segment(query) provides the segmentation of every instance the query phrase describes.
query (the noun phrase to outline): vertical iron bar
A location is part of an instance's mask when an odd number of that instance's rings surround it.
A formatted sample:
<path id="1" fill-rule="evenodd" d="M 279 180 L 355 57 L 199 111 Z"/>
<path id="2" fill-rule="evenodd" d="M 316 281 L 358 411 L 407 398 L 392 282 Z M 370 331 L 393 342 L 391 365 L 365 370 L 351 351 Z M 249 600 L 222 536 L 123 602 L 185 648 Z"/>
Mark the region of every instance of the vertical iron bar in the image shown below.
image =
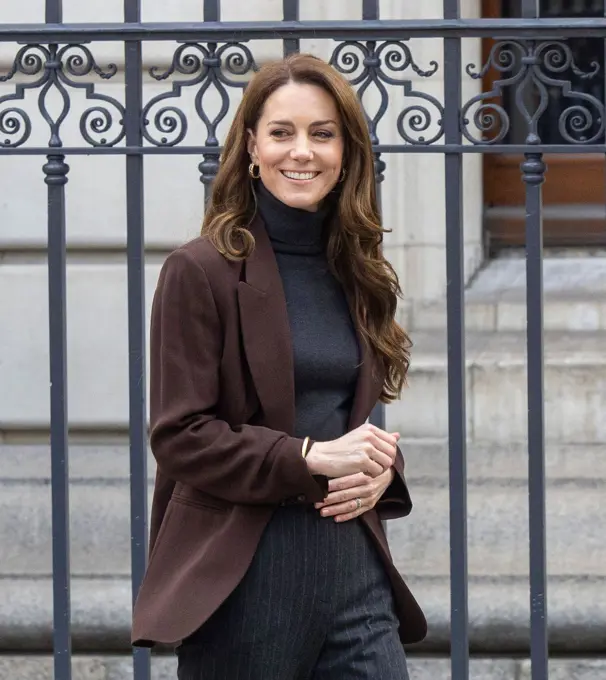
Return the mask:
<path id="1" fill-rule="evenodd" d="M 385 162 L 381 160 L 380 153 L 375 153 L 375 161 L 376 193 L 379 212 L 382 213 L 382 198 L 381 183 L 384 179 L 383 174 L 385 170 L 386 166 Z M 381 402 L 377 402 L 370 415 L 370 423 L 383 430 L 386 428 L 386 418 L 385 405 Z M 378 144 L 378 139 L 373 140 L 373 144 Z M 371 138 L 376 135 L 371 134 Z"/>
<path id="2" fill-rule="evenodd" d="M 521 12 L 522 18 L 530 18 L 528 19 L 537 18 L 540 16 L 540 0 L 521 0 Z"/>
<path id="3" fill-rule="evenodd" d="M 380 14 L 379 5 L 379 0 L 363 0 L 362 9 L 362 16 L 363 20 L 375 20 L 379 19 Z"/>
<path id="4" fill-rule="evenodd" d="M 62 4 L 62 0 L 46 0 L 45 13 L 45 19 L 46 23 L 53 24 L 58 23 L 62 23 L 63 19 Z"/>
<path id="5" fill-rule="evenodd" d="M 218 172 L 220 155 L 218 151 L 219 144 L 216 138 L 216 125 L 212 130 L 208 129 L 209 135 L 206 140 L 206 146 L 213 146 L 217 147 L 217 153 L 208 153 L 203 155 L 203 161 L 198 165 L 201 175 L 200 179 L 204 186 L 205 194 L 205 205 L 207 204 L 211 194 L 212 188 L 212 184 Z M 221 4 L 220 0 L 204 0 L 204 22 L 216 22 L 220 21 L 221 15 Z M 212 42 L 207 45 L 209 51 L 212 56 L 216 56 L 217 42 Z"/>
<path id="6" fill-rule="evenodd" d="M 71 585 L 69 503 L 69 477 L 67 389 L 66 288 L 66 249 L 65 188 L 69 168 L 62 154 L 48 155 L 43 169 L 48 190 L 48 253 L 50 397 L 51 490 L 53 585 L 53 635 L 54 677 L 61 680 L 71 680 L 71 658 L 72 650 L 71 627 Z M 45 19 L 47 23 L 62 23 L 62 0 L 46 0 Z M 60 139 L 51 138 L 50 145 L 60 147 Z"/>
<path id="7" fill-rule="evenodd" d="M 542 208 L 542 185 L 546 168 L 541 154 L 527 153 L 521 166 L 526 184 L 526 261 L 527 317 L 528 444 L 529 466 L 529 532 L 531 631 L 531 658 L 532 680 L 548 680 L 547 583 L 545 508 L 544 392 L 543 347 L 543 280 L 542 263 L 543 241 Z"/>
<path id="8" fill-rule="evenodd" d="M 43 169 L 48 190 L 48 265 L 49 311 L 51 477 L 53 552 L 53 611 L 54 677 L 61 680 L 71 680 L 71 624 L 70 543 L 69 508 L 69 478 L 67 394 L 66 303 L 66 251 L 65 188 L 69 167 L 65 162 L 65 155 L 48 155 Z"/>
<path id="9" fill-rule="evenodd" d="M 543 260 L 542 185 L 544 181 L 546 167 L 541 153 L 526 153 L 521 168 L 526 186 L 526 275 L 527 301 L 527 363 L 529 484 L 529 546 L 530 578 L 531 672 L 532 680 L 548 680 L 547 574 L 546 547 L 544 401 L 543 308 Z M 540 0 L 522 0 L 522 18 L 538 18 L 540 14 Z M 535 131 L 530 131 L 526 140 L 526 144 L 537 144 L 541 141 Z"/>
<path id="10" fill-rule="evenodd" d="M 283 0 L 283 15 L 284 21 L 299 21 L 299 0 Z M 300 50 L 300 43 L 299 39 L 284 39 L 284 56 L 301 51 Z"/>
<path id="11" fill-rule="evenodd" d="M 220 22 L 220 0 L 204 0 L 204 22 Z"/>
<path id="12" fill-rule="evenodd" d="M 382 199 L 381 184 L 384 178 L 383 174 L 386 167 L 385 162 L 381 160 L 379 153 L 375 153 L 375 183 L 378 206 L 381 213 L 382 211 Z M 375 20 L 379 19 L 379 0 L 363 0 L 362 11 L 362 16 L 363 20 Z M 385 430 L 386 424 L 385 404 L 378 402 L 373 409 L 370 416 L 370 422 L 377 427 Z M 371 127 L 370 132 L 371 140 L 373 145 L 378 145 L 379 141 L 376 130 Z M 375 42 L 372 41 L 367 45 L 372 53 L 375 49 Z"/>
<path id="13" fill-rule="evenodd" d="M 453 680 L 469 680 L 467 519 L 466 404 L 464 289 L 464 242 L 462 209 L 463 199 L 463 154 L 455 152 L 445 154 L 446 257 L 447 291 L 448 396 L 450 517 L 451 623 L 451 672 Z M 444 38 L 445 83 L 445 144 L 460 145 L 462 141 L 459 117 L 462 97 L 461 66 L 461 38 Z M 444 0 L 444 19 L 460 19 L 460 0 Z"/>
<path id="14" fill-rule="evenodd" d="M 131 561 L 132 601 L 134 605 L 146 569 L 148 544 L 147 461 L 147 450 L 145 306 L 144 217 L 143 155 L 127 155 L 126 162 L 128 317 L 129 375 L 129 422 L 131 529 Z M 129 147 L 142 147 L 141 117 L 143 93 L 142 78 L 142 47 L 140 41 L 125 41 L 125 93 L 126 113 L 125 117 L 126 143 Z M 151 676 L 150 654 L 148 649 L 134 648 L 133 653 L 134 680 L 149 680 Z M 141 13 L 140 0 L 124 0 L 125 23 L 140 21 Z"/>
<path id="15" fill-rule="evenodd" d="M 383 174 L 387 165 L 381 160 L 380 153 L 375 153 L 375 172 L 377 199 L 379 206 L 379 210 L 381 210 L 382 204 L 382 199 L 381 184 L 384 179 Z M 377 20 L 380 18 L 379 0 L 363 0 L 362 11 L 364 21 Z M 372 144 L 377 146 L 379 142 L 376 128 L 375 126 L 371 126 L 370 132 Z M 376 41 L 371 41 L 366 45 L 371 53 L 375 53 L 376 49 Z"/>

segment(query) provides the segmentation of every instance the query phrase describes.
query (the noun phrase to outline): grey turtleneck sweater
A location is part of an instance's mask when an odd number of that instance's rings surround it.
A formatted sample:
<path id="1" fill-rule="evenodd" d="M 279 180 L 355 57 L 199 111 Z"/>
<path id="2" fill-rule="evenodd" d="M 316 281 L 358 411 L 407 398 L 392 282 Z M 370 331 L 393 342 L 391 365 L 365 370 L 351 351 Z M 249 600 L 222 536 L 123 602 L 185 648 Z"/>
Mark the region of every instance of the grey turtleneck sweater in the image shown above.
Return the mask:
<path id="1" fill-rule="evenodd" d="M 289 207 L 273 196 L 261 183 L 257 182 L 256 192 L 259 210 L 273 247 L 284 288 L 291 331 L 295 384 L 296 423 L 294 435 L 324 441 L 338 438 L 346 432 L 357 379 L 360 355 L 357 337 L 346 298 L 341 285 L 330 272 L 326 254 L 326 231 L 330 217 L 330 208 L 323 208 L 314 213 Z"/>

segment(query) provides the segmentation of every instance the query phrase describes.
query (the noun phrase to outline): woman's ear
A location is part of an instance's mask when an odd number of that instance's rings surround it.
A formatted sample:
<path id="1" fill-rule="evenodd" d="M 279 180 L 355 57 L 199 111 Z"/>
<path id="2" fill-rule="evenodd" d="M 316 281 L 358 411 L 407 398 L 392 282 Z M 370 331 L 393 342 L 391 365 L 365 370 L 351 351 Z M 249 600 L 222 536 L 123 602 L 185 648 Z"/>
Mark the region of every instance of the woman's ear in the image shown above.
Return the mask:
<path id="1" fill-rule="evenodd" d="M 256 138 L 254 133 L 251 129 L 247 129 L 247 150 L 250 156 L 252 161 L 256 164 L 257 155 L 256 148 Z"/>

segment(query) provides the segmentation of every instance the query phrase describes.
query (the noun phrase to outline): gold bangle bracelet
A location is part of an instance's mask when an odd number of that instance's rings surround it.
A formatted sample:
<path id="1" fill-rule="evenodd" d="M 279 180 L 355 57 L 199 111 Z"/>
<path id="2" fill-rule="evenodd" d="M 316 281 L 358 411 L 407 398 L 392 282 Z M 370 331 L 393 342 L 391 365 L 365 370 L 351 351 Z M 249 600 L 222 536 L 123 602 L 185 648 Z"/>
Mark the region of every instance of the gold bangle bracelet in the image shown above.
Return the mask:
<path id="1" fill-rule="evenodd" d="M 311 439 L 308 435 L 304 440 L 302 448 L 302 455 L 305 459 L 308 453 L 308 448 L 310 440 Z"/>

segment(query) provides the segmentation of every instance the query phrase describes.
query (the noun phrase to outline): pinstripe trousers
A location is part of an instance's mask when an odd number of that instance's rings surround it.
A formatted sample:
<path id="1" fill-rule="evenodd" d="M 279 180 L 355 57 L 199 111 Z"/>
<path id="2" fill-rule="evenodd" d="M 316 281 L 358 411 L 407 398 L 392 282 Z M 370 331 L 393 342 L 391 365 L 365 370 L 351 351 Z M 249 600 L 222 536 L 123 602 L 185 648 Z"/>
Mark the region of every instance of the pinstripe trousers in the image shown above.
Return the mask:
<path id="1" fill-rule="evenodd" d="M 398 636 L 398 623 L 394 610 L 391 588 L 383 565 L 363 525 L 357 520 L 336 524 L 333 519 L 322 518 L 312 506 L 293 505 L 279 508 L 266 528 L 250 567 L 239 586 L 207 622 L 177 648 L 179 680 L 409 680 L 404 650 Z"/>

